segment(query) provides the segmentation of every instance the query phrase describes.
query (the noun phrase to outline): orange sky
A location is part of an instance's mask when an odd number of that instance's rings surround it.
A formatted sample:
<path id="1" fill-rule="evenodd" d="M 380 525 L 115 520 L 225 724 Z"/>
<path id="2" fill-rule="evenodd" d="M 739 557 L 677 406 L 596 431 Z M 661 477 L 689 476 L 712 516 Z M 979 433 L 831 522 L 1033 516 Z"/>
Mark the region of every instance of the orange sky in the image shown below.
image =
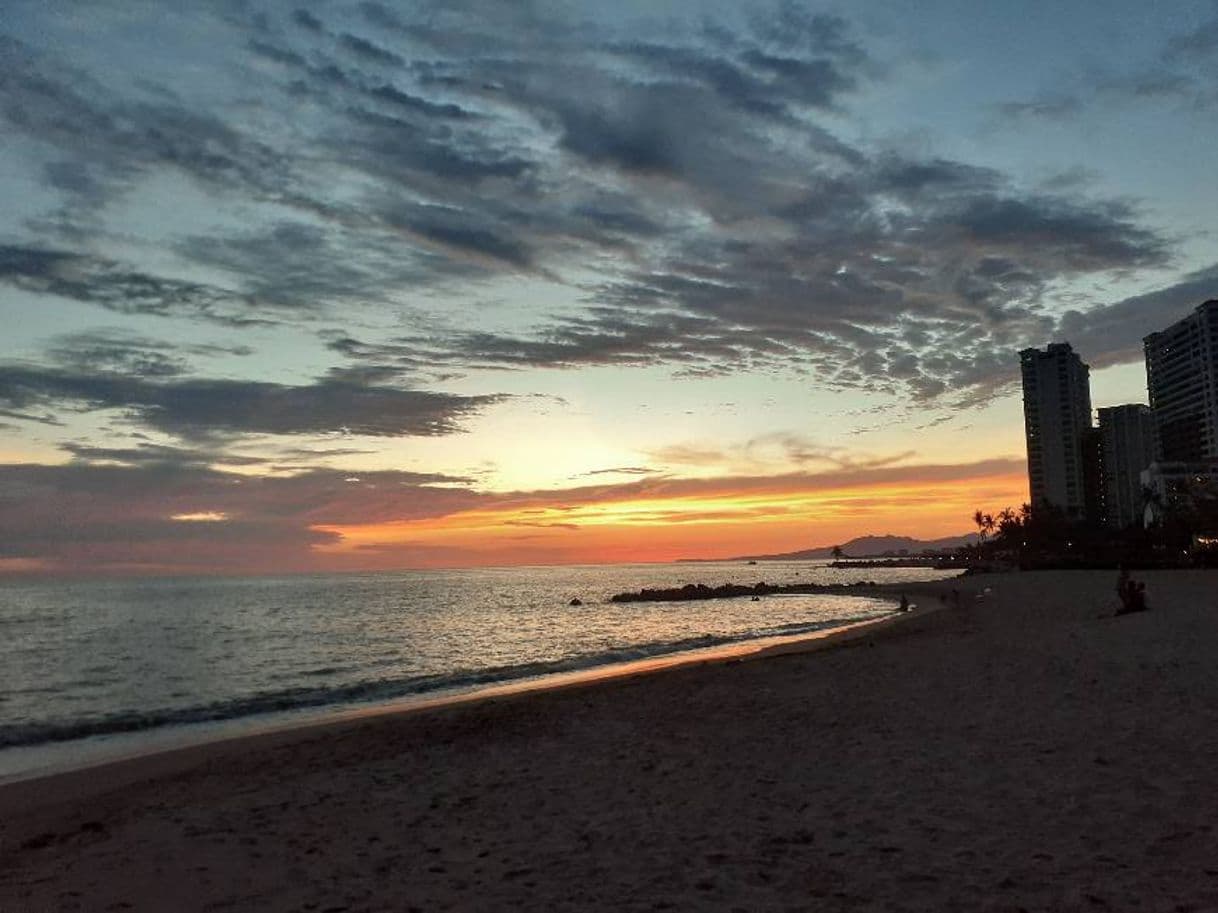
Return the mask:
<path id="1" fill-rule="evenodd" d="M 669 491 L 603 490 L 563 499 L 559 491 L 549 498 L 536 494 L 509 497 L 493 505 L 431 518 L 361 524 L 325 524 L 314 528 L 342 537 L 336 543 L 314 547 L 328 566 L 444 566 L 489 563 L 503 564 L 637 562 L 781 552 L 834 544 L 865 533 L 906 535 L 926 539 L 969 532 L 974 509 L 1020 504 L 1028 498 L 1026 474 L 996 460 L 993 466 L 982 464 L 981 473 L 964 478 L 905 477 L 887 481 L 856 481 L 802 476 L 741 480 L 676 480 Z"/>
<path id="2" fill-rule="evenodd" d="M 0 516 L 0 540 L 9 543 L 9 554 L 0 554 L 0 574 L 105 574 L 284 573 L 525 564 L 643 562 L 779 553 L 840 544 L 858 536 L 892 534 L 927 540 L 971 532 L 973 511 L 1021 505 L 1028 497 L 1023 459 L 1001 457 L 962 463 L 844 463 L 818 471 L 702 476 L 641 472 L 625 480 L 511 491 L 480 489 L 461 481 L 392 470 L 354 474 L 332 471 L 252 475 L 201 467 L 168 471 L 158 467 L 77 464 L 0 467 L 0 480 L 14 498 L 11 510 Z"/>
<path id="3" fill-rule="evenodd" d="M 1093 408 L 1147 401 L 1142 341 L 1218 294 L 1210 140 L 1218 128 L 1189 102 L 1214 97 L 1215 0 L 1177 0 L 1164 16 L 1130 0 L 1105 5 L 1102 30 L 1088 10 L 1018 15 L 1014 4 L 916 4 L 861 0 L 828 16 L 794 0 L 676 0 L 666 3 L 480 3 L 392 3 L 393 17 L 370 15 L 371 4 L 189 4 L 190 15 L 131 18 L 128 4 L 4 3 L 0 24 L 5 86 L 0 112 L 0 574 L 254 574 L 695 558 L 795 551 L 886 533 L 925 539 L 972 532 L 972 515 L 1028 500 L 1019 351 L 1067 341 L 1089 366 Z"/>

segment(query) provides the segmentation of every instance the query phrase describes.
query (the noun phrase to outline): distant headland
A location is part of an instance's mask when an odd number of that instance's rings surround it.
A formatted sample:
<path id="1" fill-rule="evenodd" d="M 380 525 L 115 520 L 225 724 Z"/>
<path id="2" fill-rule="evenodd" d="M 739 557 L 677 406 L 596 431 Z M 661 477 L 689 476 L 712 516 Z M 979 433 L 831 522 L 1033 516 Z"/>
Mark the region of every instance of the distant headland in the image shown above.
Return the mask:
<path id="1" fill-rule="evenodd" d="M 822 559 L 842 557 L 851 558 L 892 558 L 951 552 L 959 548 L 976 544 L 978 537 L 976 533 L 931 540 L 920 540 L 904 536 L 886 535 L 869 535 L 858 537 L 836 545 L 825 546 L 784 553 L 740 556 L 722 559 L 699 559 L 693 558 L 679 559 L 680 562 L 695 563 L 713 560 L 720 561 L 765 561 Z"/>

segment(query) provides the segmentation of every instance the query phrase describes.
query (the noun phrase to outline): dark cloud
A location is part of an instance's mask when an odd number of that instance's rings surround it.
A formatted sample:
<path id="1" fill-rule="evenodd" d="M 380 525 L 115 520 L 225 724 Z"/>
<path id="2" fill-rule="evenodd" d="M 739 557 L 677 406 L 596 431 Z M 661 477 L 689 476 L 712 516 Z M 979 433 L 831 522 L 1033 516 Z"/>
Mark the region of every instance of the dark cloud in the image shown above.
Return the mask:
<path id="1" fill-rule="evenodd" d="M 580 474 L 580 478 L 587 477 L 593 477 L 603 475 L 648 475 L 654 472 L 647 467 L 633 466 L 621 466 L 594 470 Z"/>
<path id="2" fill-rule="evenodd" d="M 1170 39 L 1164 52 L 1164 57 L 1169 59 L 1182 55 L 1189 58 L 1209 59 L 1218 55 L 1218 17 L 1214 17 L 1202 23 L 1192 31 L 1180 34 Z"/>
<path id="3" fill-rule="evenodd" d="M 339 38 L 339 44 L 363 60 L 382 65 L 395 66 L 402 66 L 405 62 L 402 57 L 367 40 L 349 33 L 343 33 Z"/>
<path id="4" fill-rule="evenodd" d="M 248 47 L 252 52 L 276 63 L 292 68 L 307 69 L 308 64 L 305 58 L 297 53 L 264 40 L 254 38 L 248 42 Z"/>
<path id="5" fill-rule="evenodd" d="M 926 397 L 999 393 L 1011 380 L 1009 352 L 1052 331 L 1054 320 L 1040 301 L 1050 281 L 1096 272 L 1165 263 L 1166 243 L 1139 223 L 1127 205 L 1091 202 L 1072 196 L 1020 193 L 999 173 L 944 160 L 912 161 L 886 156 L 852 177 L 814 186 L 784 208 L 785 237 L 761 242 L 725 227 L 717 236 L 667 239 L 680 255 L 667 261 L 668 269 L 643 272 L 588 290 L 592 303 L 580 314 L 540 328 L 531 336 L 462 332 L 365 344 L 348 336 L 330 341 L 335 350 L 366 363 L 406 370 L 433 363 L 466 368 L 668 364 L 688 373 L 728 373 L 777 364 L 816 374 L 829 386 L 869 388 Z"/>
<path id="6" fill-rule="evenodd" d="M 1051 120 L 1066 120 L 1079 114 L 1084 108 L 1083 102 L 1078 97 L 1071 95 L 1042 96 L 1032 101 L 1003 103 L 998 106 L 1000 113 L 1011 118 L 1020 118 L 1027 117 Z"/>
<path id="7" fill-rule="evenodd" d="M 71 69 L 65 61 L 56 61 L 0 35 L 0 116 L 13 130 L 59 151 L 68 158 L 55 164 L 47 175 L 53 185 L 70 193 L 71 205 L 88 213 L 129 192 L 149 171 L 170 170 L 222 188 L 254 190 L 261 196 L 279 196 L 291 183 L 289 157 L 211 113 L 159 94 L 147 99 L 119 98 L 86 73 Z"/>
<path id="8" fill-rule="evenodd" d="M 436 103 L 398 89 L 391 85 L 385 84 L 367 90 L 367 95 L 371 98 L 386 102 L 396 108 L 404 109 L 410 112 L 431 117 L 452 118 L 461 119 L 473 116 L 469 111 L 459 105 L 451 103 Z M 512 170 L 511 174 L 519 173 L 524 163 L 520 167 Z"/>
<path id="9" fill-rule="evenodd" d="M 969 201 L 959 212 L 951 214 L 952 220 L 971 238 L 983 245 L 989 253 L 1008 250 L 1026 255 L 1038 243 L 1053 244 L 1056 264 L 1061 272 L 1084 272 L 1122 266 L 1147 266 L 1162 263 L 1166 257 L 1166 244 L 1155 232 L 1138 227 L 1129 208 L 1118 204 L 1083 206 L 1061 198 L 1045 197 L 1006 198 L 983 196 Z M 997 262 L 991 256 L 977 265 L 981 271 Z M 1002 267 L 1019 267 L 1018 261 L 1004 261 Z"/>
<path id="10" fill-rule="evenodd" d="M 457 208 L 408 205 L 394 211 L 384 208 L 381 215 L 387 222 L 444 250 L 455 251 L 461 256 L 496 261 L 519 267 L 528 267 L 533 259 L 527 243 L 492 223 L 479 213 Z"/>
<path id="11" fill-rule="evenodd" d="M 190 366 L 189 356 L 217 357 L 222 356 L 246 357 L 254 353 L 250 347 L 242 345 L 222 345 L 211 343 L 170 342 L 112 329 L 102 329 L 60 335 L 53 338 L 43 356 L 58 366 L 76 373 L 123 374 L 149 378 L 177 377 L 188 373 Z"/>
<path id="12" fill-rule="evenodd" d="M 865 63 L 868 59 L 867 53 L 854 36 L 849 22 L 840 16 L 811 11 L 807 5 L 794 0 L 784 0 L 775 7 L 755 9 L 750 16 L 752 29 L 761 38 L 789 52 L 802 51 L 817 55 L 828 55 L 857 64 Z"/>
<path id="13" fill-rule="evenodd" d="M 141 442 L 133 446 L 98 446 L 77 442 L 65 442 L 59 448 L 72 455 L 75 460 L 88 464 L 117 464 L 125 466 L 150 466 L 197 467 L 204 468 L 220 462 L 228 466 L 261 466 L 267 463 L 266 459 L 259 457 L 243 457 L 213 449 L 191 448 Z"/>
<path id="14" fill-rule="evenodd" d="M 29 422 L 54 427 L 61 427 L 65 424 L 50 412 L 36 413 L 18 410 L 0 408 L 0 416 L 17 419 L 23 422 Z"/>
<path id="15" fill-rule="evenodd" d="M 164 378 L 180 376 L 187 371 L 188 364 L 185 358 L 163 342 L 134 336 L 122 332 L 98 331 L 90 333 L 69 334 L 56 338 L 45 354 L 55 363 L 75 373 L 85 374 L 94 373 L 124 374 L 148 378 Z"/>
<path id="16" fill-rule="evenodd" d="M 1067 339 L 1095 369 L 1143 360 L 1143 338 L 1184 317 L 1205 300 L 1218 297 L 1218 263 L 1186 275 L 1181 281 L 1157 290 L 1086 310 L 1070 310 L 1063 314 L 1057 324 L 1054 338 Z"/>
<path id="17" fill-rule="evenodd" d="M 311 435 L 340 432 L 365 436 L 434 436 L 459 432 L 461 420 L 502 399 L 497 396 L 471 396 L 324 381 L 302 387 L 251 381 L 197 379 L 152 380 L 133 376 L 93 373 L 0 364 L 0 405 L 12 410 L 27 410 L 33 407 L 91 410 L 118 410 L 145 427 L 188 438 L 246 434 Z"/>
<path id="18" fill-rule="evenodd" d="M 636 42 L 611 47 L 616 55 L 642 65 L 644 73 L 663 80 L 683 84 L 693 83 L 712 92 L 734 109 L 763 117 L 788 118 L 799 108 L 833 109 L 843 94 L 857 86 L 860 59 L 852 55 L 844 60 L 837 56 L 798 57 L 767 52 L 757 45 L 747 46 L 737 54 L 720 56 L 708 53 L 705 47 Z"/>
<path id="19" fill-rule="evenodd" d="M 322 525 L 440 516 L 476 505 L 481 496 L 468 491 L 432 485 L 449 477 L 412 473 L 381 472 L 353 475 L 329 470 L 315 470 L 285 477 L 257 477 L 216 470 L 171 454 L 165 459 L 126 459 L 130 465 L 104 465 L 112 457 L 130 457 L 125 453 L 108 454 L 83 448 L 87 459 L 61 466 L 0 465 L 0 557 L 38 559 L 75 573 L 111 570 L 180 571 L 190 569 L 279 572 L 316 567 L 315 547 L 337 543 L 339 535 L 317 528 Z"/>
<path id="20" fill-rule="evenodd" d="M 321 21 L 306 9 L 296 9 L 292 15 L 292 21 L 299 26 L 309 31 L 319 33 L 324 32 L 324 27 Z"/>
<path id="21" fill-rule="evenodd" d="M 178 246 L 179 252 L 186 257 L 244 278 L 251 299 L 269 305 L 302 311 L 319 310 L 320 306 L 379 288 L 384 276 L 371 274 L 362 262 L 349 260 L 342 256 L 341 230 L 304 222 L 280 221 L 255 232 L 232 237 L 212 236 L 194 236 L 183 240 Z"/>
<path id="22" fill-rule="evenodd" d="M 32 246 L 0 245 L 0 281 L 27 292 L 45 294 L 90 303 L 119 314 L 167 317 L 188 317 L 235 327 L 272 324 L 278 321 L 256 306 L 248 296 L 212 285 L 157 276 L 108 259 L 61 249 Z"/>
<path id="23" fill-rule="evenodd" d="M 186 176 L 212 194 L 274 208 L 244 231 L 191 232 L 166 242 L 179 261 L 225 277 L 215 285 L 161 276 L 65 246 L 30 244 L 0 250 L 0 278 L 21 287 L 135 314 L 170 314 L 225 321 L 341 318 L 344 357 L 324 384 L 372 390 L 410 372 L 595 365 L 665 365 L 690 376 L 777 368 L 808 373 L 829 389 L 861 388 L 926 399 L 952 395 L 976 402 L 1010 382 L 1009 351 L 1043 339 L 1056 323 L 1047 290 L 1079 278 L 1167 263 L 1168 245 L 1129 205 L 1090 197 L 1080 185 L 1028 191 L 994 169 L 847 143 L 830 128 L 858 89 L 885 73 L 846 20 L 790 3 L 762 5 L 742 19 L 698 23 L 587 22 L 559 3 L 423 3 L 404 9 L 368 2 L 343 32 L 303 10 L 248 21 L 232 45 L 261 112 L 164 94 L 117 92 L 45 55 L 11 43 L 2 113 L 17 132 L 55 150 L 43 170 L 46 186 L 101 213 L 137 184 L 167 171 Z M 437 315 L 425 329 L 364 341 L 352 327 L 365 308 L 398 309 L 405 294 L 445 292 L 494 296 L 491 279 L 524 276 L 557 287 L 566 304 L 513 331 L 472 330 Z M 47 231 L 72 220 L 70 205 L 47 224 Z M 1200 52 L 1204 33 L 1188 40 Z"/>
<path id="24" fill-rule="evenodd" d="M 356 448 L 330 447 L 316 447 L 314 448 L 282 448 L 275 452 L 279 459 L 307 461 L 313 463 L 320 459 L 351 456 L 373 455 L 378 451 Z M 437 478 L 433 479 L 439 481 L 468 481 L 463 478 L 445 476 L 441 479 Z"/>

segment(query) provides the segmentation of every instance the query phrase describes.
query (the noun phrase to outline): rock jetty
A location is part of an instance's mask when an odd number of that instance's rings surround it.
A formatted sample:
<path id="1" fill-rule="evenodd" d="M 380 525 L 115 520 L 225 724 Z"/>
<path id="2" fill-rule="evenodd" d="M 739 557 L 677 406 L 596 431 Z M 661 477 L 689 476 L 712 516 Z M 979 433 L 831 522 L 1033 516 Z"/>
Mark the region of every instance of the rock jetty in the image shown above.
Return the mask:
<path id="1" fill-rule="evenodd" d="M 645 588 L 638 591 L 619 593 L 610 597 L 610 601 L 617 603 L 658 601 L 685 601 L 785 594 L 809 594 L 847 591 L 859 587 L 877 587 L 874 581 L 859 581 L 851 584 L 833 586 L 829 585 L 803 584 L 773 585 L 761 582 L 754 585 L 728 584 L 712 587 L 702 583 L 691 583 L 677 588 Z"/>

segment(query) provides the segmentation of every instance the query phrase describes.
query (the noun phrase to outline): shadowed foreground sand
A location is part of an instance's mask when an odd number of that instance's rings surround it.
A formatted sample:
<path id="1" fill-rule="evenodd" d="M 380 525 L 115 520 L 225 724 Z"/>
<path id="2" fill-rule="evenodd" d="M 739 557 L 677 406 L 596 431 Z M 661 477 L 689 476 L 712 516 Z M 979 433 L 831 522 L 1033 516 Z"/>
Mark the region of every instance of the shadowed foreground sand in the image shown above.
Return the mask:
<path id="1" fill-rule="evenodd" d="M 1148 573 L 1151 613 L 1098 620 L 1114 607 L 1114 573 L 1051 572 L 961 580 L 965 608 L 908 618 L 888 631 L 824 652 L 677 669 L 628 680 L 246 741 L 0 789 L 0 910 L 843 910 L 1218 910 L 1218 572 Z M 939 602 L 924 588 L 917 602 Z"/>

